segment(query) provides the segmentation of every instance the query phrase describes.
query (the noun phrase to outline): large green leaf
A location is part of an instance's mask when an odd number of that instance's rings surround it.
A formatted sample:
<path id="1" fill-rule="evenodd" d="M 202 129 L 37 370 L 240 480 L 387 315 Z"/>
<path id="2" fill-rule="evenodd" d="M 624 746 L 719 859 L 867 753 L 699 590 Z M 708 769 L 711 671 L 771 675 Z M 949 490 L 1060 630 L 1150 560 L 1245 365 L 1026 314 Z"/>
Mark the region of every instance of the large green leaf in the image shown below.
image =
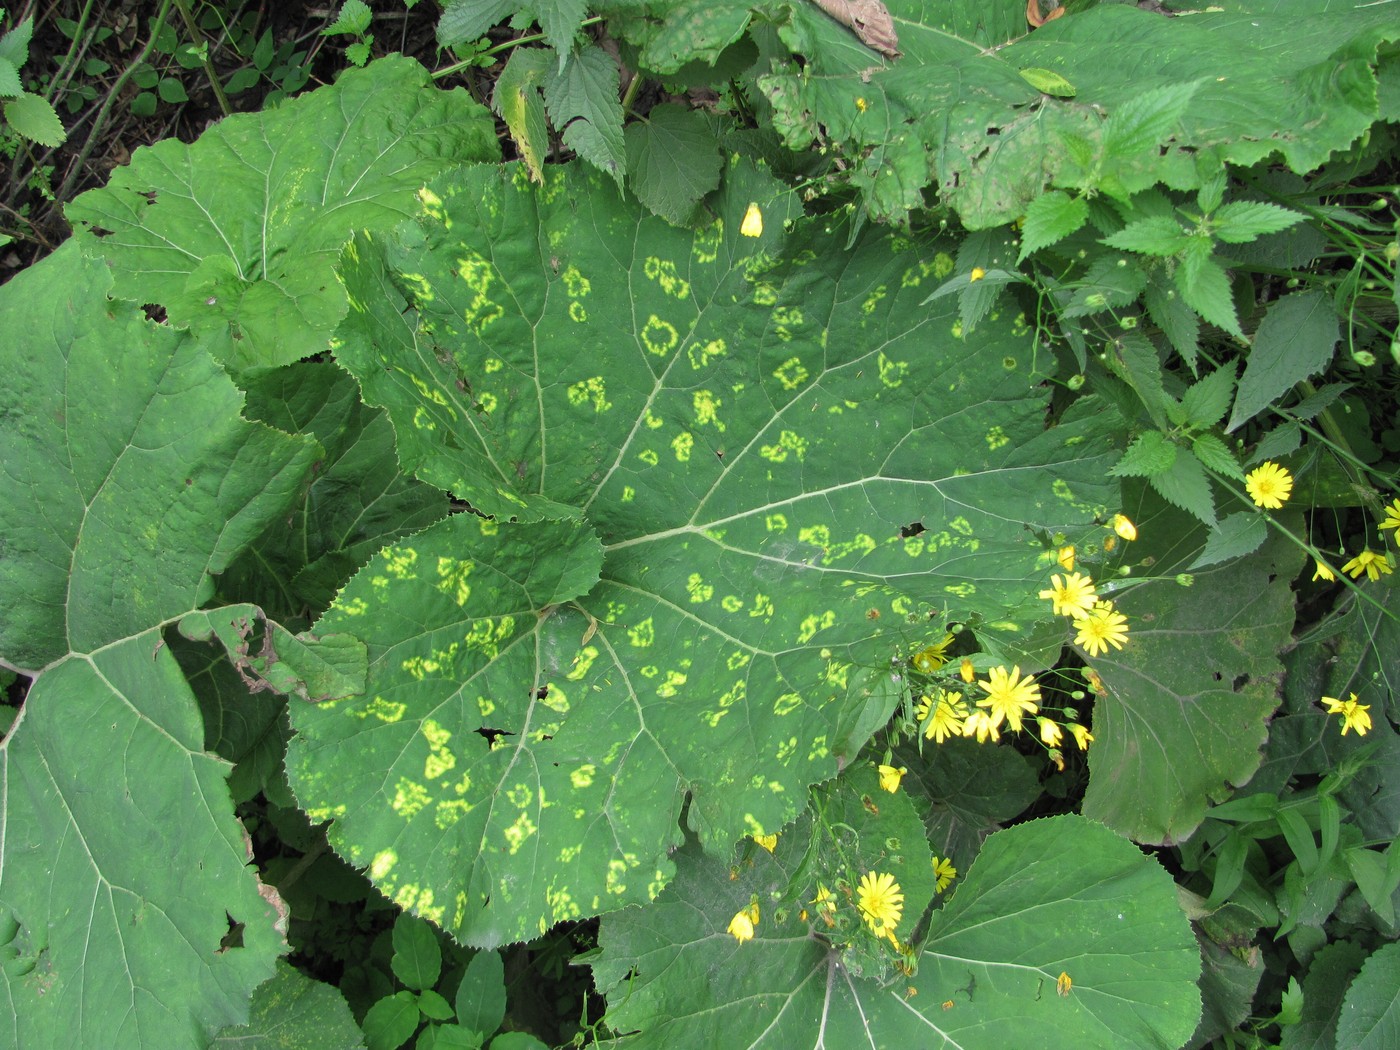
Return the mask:
<path id="1" fill-rule="evenodd" d="M 224 762 L 204 752 L 204 727 L 181 671 L 157 631 L 107 645 L 92 656 L 73 656 L 44 672 L 30 690 L 18 722 L 0 749 L 0 796 L 5 800 L 0 832 L 0 915 L 11 913 L 20 926 L 0 989 L 11 1046 L 39 1049 L 83 1046 L 202 1048 L 221 1028 L 247 1020 L 249 995 L 268 976 L 284 945 L 286 914 L 274 891 L 257 882 L 243 828 L 232 816 Z"/>
<path id="2" fill-rule="evenodd" d="M 345 311 L 344 296 L 332 273 L 336 254 L 354 229 L 392 224 L 411 210 L 415 190 L 434 173 L 454 163 L 495 159 L 499 155 L 490 114 L 461 91 L 429 91 L 427 71 L 411 60 L 393 56 L 361 69 L 347 69 L 334 86 L 310 93 L 271 111 L 228 117 L 189 146 L 172 138 L 134 153 L 131 165 L 117 170 L 108 185 L 79 196 L 65 211 L 72 224 L 102 237 L 86 243 L 113 267 L 116 296 L 164 306 L 172 322 L 216 337 L 212 345 L 218 357 L 238 368 L 284 364 L 326 350 L 329 337 Z"/>
<path id="3" fill-rule="evenodd" d="M 10 486 L 0 508 L 5 557 L 0 560 L 0 654 L 15 667 L 40 668 L 70 651 L 90 652 L 194 608 L 209 597 L 217 574 L 289 504 L 318 450 L 314 442 L 241 419 L 242 397 L 217 364 L 187 336 L 147 322 L 136 307 L 105 298 L 111 281 L 102 263 L 83 259 L 72 243 L 7 285 L 0 300 L 0 327 L 11 336 L 10 370 L 0 400 L 0 454 Z"/>
<path id="4" fill-rule="evenodd" d="M 364 1039 L 343 997 L 334 987 L 311 979 L 285 963 L 278 961 L 276 976 L 259 987 L 254 993 L 249 1024 L 226 1028 L 211 1045 L 211 1050 L 290 1050 L 315 1047 L 319 1050 L 364 1050 Z"/>
<path id="5" fill-rule="evenodd" d="M 1256 556 L 1195 571 L 1191 586 L 1181 586 L 1172 575 L 1195 558 L 1205 537 L 1170 511 L 1139 521 L 1139 540 L 1132 548 L 1134 559 L 1149 558 L 1158 577 L 1114 596 L 1119 610 L 1129 617 L 1130 638 L 1124 648 L 1092 659 L 1105 689 L 1095 701 L 1093 728 L 1095 740 L 1089 752 L 1091 774 L 1083 812 L 1140 842 L 1173 843 L 1189 837 L 1203 819 L 1209 801 L 1221 801 L 1257 771 L 1283 672 L 1277 654 L 1289 644 L 1294 620 L 1294 597 L 1290 585 L 1301 565 L 1302 553 L 1274 537 Z"/>
<path id="6" fill-rule="evenodd" d="M 921 189 L 933 182 L 971 229 L 998 225 L 1017 219 L 1044 189 L 1054 186 L 1096 187 L 1121 196 L 1160 181 L 1180 189 L 1196 188 L 1224 162 L 1247 166 L 1276 153 L 1294 172 L 1305 173 L 1360 137 L 1378 117 L 1377 47 L 1400 36 L 1387 5 L 1238 3 L 1172 19 L 1130 4 L 1100 4 L 1055 20 L 1026 36 L 1021 5 L 968 0 L 890 0 L 903 57 L 892 62 L 862 47 L 808 4 L 794 5 L 782 39 L 806 61 L 758 79 L 774 107 L 774 123 L 795 149 L 819 139 L 837 142 L 845 155 L 864 158 L 854 177 L 875 214 L 898 219 L 922 204 Z M 1059 74 L 1077 90 L 1072 100 L 1044 96 L 1021 76 L 1027 68 Z"/>
<path id="7" fill-rule="evenodd" d="M 1033 345 L 1020 320 L 994 314 L 965 341 L 946 303 L 933 311 L 921 305 L 936 275 L 952 265 L 942 246 L 871 231 L 844 254 L 847 231 L 796 218 L 798 203 L 768 180 L 733 167 L 715 222 L 697 233 L 648 217 L 584 169 L 550 170 L 537 190 L 520 167 L 475 168 L 425 190 L 422 219 L 391 237 L 357 238 L 345 255 L 344 278 L 352 305 L 337 351 L 371 402 L 389 408 L 405 466 L 498 520 L 453 519 L 387 551 L 348 585 L 316 632 L 353 631 L 371 646 L 368 699 L 293 707 L 292 786 L 313 815 L 337 818 L 332 840 L 391 893 L 475 944 L 531 936 L 553 922 L 652 898 L 667 879 L 682 798 L 706 846 L 723 852 L 738 835 L 776 830 L 798 813 L 806 786 L 833 775 L 875 727 L 837 737 L 848 708 L 891 659 L 939 637 L 946 618 L 977 621 L 1013 652 L 1043 611 L 1034 529 L 1082 525 L 1116 498 L 1104 415 L 1085 411 L 1046 432 Z M 563 595 L 535 585 L 532 573 L 601 541 L 601 579 Z M 738 229 L 751 201 L 765 214 L 761 237 Z M 582 513 L 590 527 L 541 523 Z"/>
<path id="8" fill-rule="evenodd" d="M 1130 843 L 1084 818 L 1065 815 L 994 833 L 950 901 L 934 914 L 917 958 L 917 974 L 885 986 L 851 974 L 824 941 L 799 929 L 768 929 L 761 923 L 753 941 L 740 945 L 724 931 L 731 917 L 757 893 L 761 899 L 788 878 L 776 859 L 763 857 L 733 880 L 724 864 L 689 848 L 679 854 L 676 882 L 654 904 L 605 916 L 599 935 L 601 953 L 592 961 L 596 982 L 609 998 L 609 1023 L 615 1030 L 638 1032 L 617 1042 L 627 1048 L 734 1045 L 761 1048 L 946 1046 L 975 1050 L 1030 1046 L 1058 1049 L 1178 1047 L 1190 1036 L 1200 1011 L 1198 950 L 1168 874 Z M 1066 995 L 1056 994 L 1062 972 L 1072 981 Z"/>

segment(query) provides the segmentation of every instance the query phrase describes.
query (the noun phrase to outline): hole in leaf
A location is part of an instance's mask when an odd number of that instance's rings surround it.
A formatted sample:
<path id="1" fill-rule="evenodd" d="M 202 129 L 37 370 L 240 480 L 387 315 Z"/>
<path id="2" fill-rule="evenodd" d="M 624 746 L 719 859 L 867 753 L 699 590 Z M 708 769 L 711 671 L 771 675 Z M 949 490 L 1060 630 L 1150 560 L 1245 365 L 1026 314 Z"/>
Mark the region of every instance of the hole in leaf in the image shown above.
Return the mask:
<path id="1" fill-rule="evenodd" d="M 157 324 L 164 324 L 166 320 L 166 315 L 164 307 L 158 304 L 149 304 L 143 304 L 142 309 L 147 319 Z"/>
<path id="2" fill-rule="evenodd" d="M 145 199 L 148 206 L 156 203 L 158 195 L 156 190 L 152 190 L 148 191 L 142 191 L 138 194 Z"/>
<path id="3" fill-rule="evenodd" d="M 88 231 L 96 238 L 101 239 L 112 235 L 113 231 L 100 226 L 91 226 Z"/>
<path id="4" fill-rule="evenodd" d="M 718 459 L 723 460 L 725 455 L 725 449 L 718 449 L 714 451 Z"/>
<path id="5" fill-rule="evenodd" d="M 921 521 L 916 521 L 902 527 L 901 526 L 900 533 L 901 538 L 909 538 L 920 534 L 926 531 L 925 527 Z"/>
<path id="6" fill-rule="evenodd" d="M 474 731 L 486 740 L 488 744 L 494 747 L 498 739 L 504 736 L 513 735 L 507 731 L 483 726 Z"/>
<path id="7" fill-rule="evenodd" d="M 1235 692 L 1239 692 L 1242 688 L 1250 682 L 1250 676 L 1247 674 L 1241 674 L 1234 679 L 1232 683 L 1232 688 Z"/>
<path id="8" fill-rule="evenodd" d="M 547 698 L 549 694 L 549 688 L 547 684 L 538 688 L 535 692 L 535 699 L 539 700 L 543 700 Z"/>
<path id="9" fill-rule="evenodd" d="M 990 126 L 986 130 L 986 134 L 989 136 L 999 136 L 1001 132 L 1000 127 Z"/>
<path id="10" fill-rule="evenodd" d="M 222 953 L 230 949 L 244 947 L 244 941 L 243 934 L 245 927 L 243 923 L 238 922 L 226 912 L 226 916 L 229 928 L 221 940 L 218 952 Z"/>

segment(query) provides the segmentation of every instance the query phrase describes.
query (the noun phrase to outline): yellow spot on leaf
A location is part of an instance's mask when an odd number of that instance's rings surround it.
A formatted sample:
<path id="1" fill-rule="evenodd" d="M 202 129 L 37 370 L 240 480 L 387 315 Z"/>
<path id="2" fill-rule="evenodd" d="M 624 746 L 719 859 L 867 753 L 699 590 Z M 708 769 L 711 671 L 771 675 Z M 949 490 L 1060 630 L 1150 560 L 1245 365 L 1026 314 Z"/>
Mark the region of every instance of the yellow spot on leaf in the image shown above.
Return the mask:
<path id="1" fill-rule="evenodd" d="M 771 462 L 780 463 L 787 460 L 789 453 L 794 454 L 799 461 L 803 460 L 807 448 L 808 442 L 794 431 L 784 430 L 780 432 L 777 444 L 760 446 L 760 455 Z"/>
<path id="2" fill-rule="evenodd" d="M 406 819 L 411 819 L 429 803 L 430 797 L 426 788 L 422 785 L 411 781 L 406 778 L 400 778 L 396 786 L 395 796 L 390 803 L 395 812 Z"/>
<path id="3" fill-rule="evenodd" d="M 647 350 L 654 355 L 664 357 L 675 349 L 679 341 L 678 332 L 673 325 L 652 314 L 640 333 L 640 337 Z"/>
<path id="4" fill-rule="evenodd" d="M 653 618 L 649 617 L 627 631 L 629 640 L 632 646 L 640 648 L 650 647 L 655 641 L 655 631 Z"/>
<path id="5" fill-rule="evenodd" d="M 699 370 L 708 365 L 713 358 L 724 356 L 726 352 L 726 342 L 722 339 L 716 339 L 703 344 L 697 342 L 690 345 L 687 350 L 687 356 L 693 369 Z"/>
<path id="6" fill-rule="evenodd" d="M 705 584 L 700 574 L 693 573 L 688 577 L 687 586 L 687 591 L 692 604 L 697 604 L 709 601 L 713 596 L 714 590 L 713 586 Z"/>
<path id="7" fill-rule="evenodd" d="M 600 414 L 611 408 L 612 404 L 606 400 L 604 379 L 600 376 L 595 376 L 573 384 L 567 388 L 566 395 L 571 405 L 580 406 L 591 402 L 595 413 Z"/>
<path id="8" fill-rule="evenodd" d="M 785 389 L 794 390 L 802 386 L 809 379 L 809 374 L 798 357 L 792 357 L 787 360 L 772 373 Z"/>
<path id="9" fill-rule="evenodd" d="M 689 461 L 694 444 L 694 436 L 688 432 L 682 432 L 672 439 L 671 446 L 677 461 L 684 462 Z"/>

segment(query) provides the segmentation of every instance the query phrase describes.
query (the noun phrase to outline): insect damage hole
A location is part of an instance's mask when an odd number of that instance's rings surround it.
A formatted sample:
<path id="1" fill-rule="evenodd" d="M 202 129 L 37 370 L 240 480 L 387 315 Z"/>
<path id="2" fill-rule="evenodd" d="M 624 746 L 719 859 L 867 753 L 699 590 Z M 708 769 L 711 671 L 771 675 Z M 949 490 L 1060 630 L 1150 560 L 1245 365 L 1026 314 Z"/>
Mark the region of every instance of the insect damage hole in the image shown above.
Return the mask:
<path id="1" fill-rule="evenodd" d="M 925 527 L 921 521 L 915 521 L 900 528 L 900 537 L 906 539 L 916 536 L 926 531 Z"/>
<path id="2" fill-rule="evenodd" d="M 226 912 L 226 917 L 228 924 L 228 928 L 221 940 L 218 952 L 220 954 L 231 949 L 244 947 L 244 933 L 245 925 L 239 922 Z"/>
<path id="3" fill-rule="evenodd" d="M 515 734 L 505 730 L 482 726 L 474 731 L 487 741 L 489 747 L 495 748 L 501 738 L 515 735 Z"/>

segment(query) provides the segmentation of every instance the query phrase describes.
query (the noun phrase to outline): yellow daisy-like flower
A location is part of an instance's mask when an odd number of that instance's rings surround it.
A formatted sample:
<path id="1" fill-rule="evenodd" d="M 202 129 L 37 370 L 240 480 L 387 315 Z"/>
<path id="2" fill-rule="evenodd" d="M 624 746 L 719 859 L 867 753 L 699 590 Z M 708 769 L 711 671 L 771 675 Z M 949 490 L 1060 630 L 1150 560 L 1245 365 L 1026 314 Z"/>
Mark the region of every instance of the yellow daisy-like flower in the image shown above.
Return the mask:
<path id="1" fill-rule="evenodd" d="M 970 712 L 964 723 L 962 733 L 964 737 L 970 738 L 975 736 L 980 744 L 990 738 L 994 743 L 1000 740 L 998 724 L 988 712 L 980 710 Z"/>
<path id="2" fill-rule="evenodd" d="M 1336 698 L 1322 697 L 1321 702 L 1328 707 L 1328 714 L 1341 714 L 1343 719 L 1342 733 L 1344 737 L 1349 729 L 1355 729 L 1359 735 L 1363 735 L 1372 728 L 1372 721 L 1368 713 L 1371 706 L 1359 704 L 1356 693 L 1351 692 L 1348 701 L 1341 701 Z"/>
<path id="3" fill-rule="evenodd" d="M 1020 677 L 1019 666 L 1014 666 L 1010 673 L 1003 667 L 993 668 L 989 673 L 989 681 L 978 681 L 978 686 L 988 693 L 987 697 L 977 701 L 977 706 L 988 709 L 994 726 L 1000 726 L 1004 719 L 1013 731 L 1020 731 L 1023 715 L 1035 715 L 1040 699 L 1040 689 L 1033 676 Z"/>
<path id="4" fill-rule="evenodd" d="M 1090 577 L 1076 572 L 1062 578 L 1059 574 L 1051 575 L 1052 588 L 1039 591 L 1039 598 L 1051 600 L 1053 611 L 1056 615 L 1079 616 L 1086 614 L 1092 609 L 1097 599 L 1094 583 Z"/>
<path id="5" fill-rule="evenodd" d="M 1137 531 L 1134 523 L 1126 516 L 1120 513 L 1115 515 L 1112 524 L 1113 529 L 1118 536 L 1129 542 L 1135 541 L 1137 537 Z"/>
<path id="6" fill-rule="evenodd" d="M 924 736 L 940 744 L 950 737 L 962 735 L 964 722 L 968 712 L 961 693 L 940 691 L 936 706 L 930 697 L 922 697 L 916 709 L 916 715 L 924 728 Z"/>
<path id="7" fill-rule="evenodd" d="M 1384 518 L 1377 528 L 1381 530 L 1395 529 L 1400 530 L 1400 497 L 1396 498 L 1393 502 L 1384 508 Z M 1400 536 L 1399 530 L 1396 535 Z"/>
<path id="8" fill-rule="evenodd" d="M 1324 562 L 1319 559 L 1314 561 L 1316 568 L 1311 580 L 1315 581 L 1320 580 L 1331 582 L 1336 580 L 1335 572 Z"/>
<path id="9" fill-rule="evenodd" d="M 1294 479 L 1286 469 L 1271 461 L 1265 462 L 1245 476 L 1246 490 L 1256 505 L 1269 509 L 1280 509 L 1291 494 Z"/>
<path id="10" fill-rule="evenodd" d="M 936 892 L 942 892 L 957 877 L 958 872 L 949 859 L 933 856 L 932 861 L 933 870 L 936 878 Z"/>
<path id="11" fill-rule="evenodd" d="M 1091 656 L 1097 656 L 1107 651 L 1110 645 L 1120 650 L 1129 635 L 1126 626 L 1127 618 L 1114 610 L 1111 602 L 1100 601 L 1087 615 L 1077 617 L 1072 621 L 1076 632 L 1075 643 L 1080 646 Z"/>
<path id="12" fill-rule="evenodd" d="M 1088 745 L 1094 738 L 1086 727 L 1077 723 L 1068 723 L 1066 727 L 1075 740 L 1078 746 L 1082 750 L 1087 750 Z"/>
<path id="13" fill-rule="evenodd" d="M 863 875 L 857 888 L 858 906 L 864 921 L 876 935 L 895 940 L 894 931 L 902 916 L 904 897 L 899 885 L 892 874 L 870 872 Z"/>
<path id="14" fill-rule="evenodd" d="M 931 674 L 942 668 L 947 661 L 946 651 L 953 644 L 954 636 L 950 633 L 946 633 L 939 643 L 925 647 L 911 658 L 911 665 L 917 670 L 926 674 Z"/>
<path id="15" fill-rule="evenodd" d="M 970 684 L 975 679 L 975 671 L 973 663 L 970 658 L 964 658 L 961 662 L 959 670 L 959 674 L 963 681 Z"/>
<path id="16" fill-rule="evenodd" d="M 882 790 L 892 793 L 899 789 L 902 778 L 907 772 L 907 767 L 895 767 L 884 764 L 878 765 L 879 783 Z"/>
<path id="17" fill-rule="evenodd" d="M 763 232 L 763 217 L 759 205 L 755 202 L 750 202 L 741 224 L 740 231 L 743 236 L 754 238 L 761 236 Z"/>
<path id="18" fill-rule="evenodd" d="M 1358 580 L 1363 573 L 1372 581 L 1377 581 L 1383 574 L 1387 575 L 1392 573 L 1392 567 L 1387 555 L 1366 549 L 1343 565 L 1342 570 Z"/>
<path id="19" fill-rule="evenodd" d="M 754 920 L 750 915 L 750 911 L 756 911 L 756 907 L 752 906 L 736 913 L 729 923 L 727 930 L 736 940 L 741 945 L 747 941 L 752 939 L 755 931 Z"/>
<path id="20" fill-rule="evenodd" d="M 1039 730 L 1040 739 L 1049 747 L 1054 748 L 1063 740 L 1063 734 L 1058 724 L 1049 718 L 1041 716 L 1036 719 Z"/>
<path id="21" fill-rule="evenodd" d="M 774 851 L 779 836 L 775 833 L 767 835 L 756 835 L 750 836 L 754 841 L 770 853 Z"/>
<path id="22" fill-rule="evenodd" d="M 1076 549 L 1073 545 L 1061 547 L 1057 555 L 1057 561 L 1060 566 L 1068 572 L 1073 571 L 1075 563 Z"/>

